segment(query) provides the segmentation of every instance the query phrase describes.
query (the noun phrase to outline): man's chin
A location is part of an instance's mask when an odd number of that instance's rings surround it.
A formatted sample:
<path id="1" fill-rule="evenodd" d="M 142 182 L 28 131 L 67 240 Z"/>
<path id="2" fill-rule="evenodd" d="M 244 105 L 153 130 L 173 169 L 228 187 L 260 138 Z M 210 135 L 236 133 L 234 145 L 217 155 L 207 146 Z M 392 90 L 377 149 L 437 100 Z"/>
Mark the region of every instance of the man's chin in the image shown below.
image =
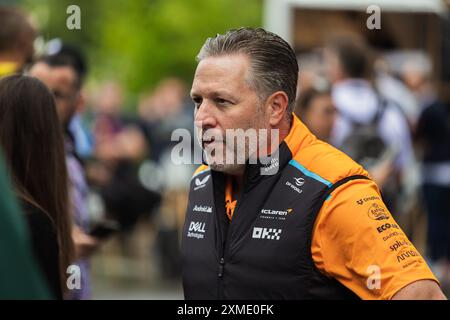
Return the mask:
<path id="1" fill-rule="evenodd" d="M 210 164 L 208 163 L 209 168 L 214 171 L 221 172 L 232 175 L 238 175 L 243 174 L 245 168 L 245 164 L 226 164 L 212 163 Z"/>

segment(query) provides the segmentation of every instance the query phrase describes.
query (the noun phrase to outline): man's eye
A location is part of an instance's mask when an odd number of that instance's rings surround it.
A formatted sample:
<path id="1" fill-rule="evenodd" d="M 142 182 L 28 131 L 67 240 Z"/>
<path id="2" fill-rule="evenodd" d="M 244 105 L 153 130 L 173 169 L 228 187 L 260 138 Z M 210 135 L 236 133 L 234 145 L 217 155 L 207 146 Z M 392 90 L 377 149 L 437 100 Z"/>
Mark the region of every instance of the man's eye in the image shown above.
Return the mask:
<path id="1" fill-rule="evenodd" d="M 63 94 L 61 92 L 57 91 L 53 91 L 53 93 L 54 97 L 58 99 L 63 97 Z"/>
<path id="2" fill-rule="evenodd" d="M 195 107 L 196 108 L 200 107 L 201 103 L 202 103 L 202 99 L 197 97 L 192 99 Z"/>
<path id="3" fill-rule="evenodd" d="M 217 98 L 215 99 L 216 103 L 217 103 L 222 105 L 227 104 L 230 102 L 226 100 L 221 98 Z"/>

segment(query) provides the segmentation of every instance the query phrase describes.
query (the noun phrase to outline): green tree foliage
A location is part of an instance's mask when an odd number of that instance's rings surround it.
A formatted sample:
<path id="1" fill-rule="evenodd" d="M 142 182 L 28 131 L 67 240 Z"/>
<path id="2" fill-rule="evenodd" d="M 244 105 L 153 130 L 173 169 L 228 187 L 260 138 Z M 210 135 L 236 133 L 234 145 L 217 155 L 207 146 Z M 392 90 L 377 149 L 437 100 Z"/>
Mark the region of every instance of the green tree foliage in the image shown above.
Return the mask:
<path id="1" fill-rule="evenodd" d="M 178 76 L 190 83 L 196 65 L 195 57 L 206 38 L 233 28 L 244 26 L 261 26 L 262 0 L 135 0 L 131 1 L 121 0 L 22 0 L 23 4 L 35 17 L 46 40 L 56 37 L 82 46 L 89 58 L 91 77 L 95 79 L 116 79 L 122 82 L 130 93 L 135 94 L 145 89 L 153 87 L 161 78 L 168 76 Z M 81 7 L 81 30 L 67 30 L 66 25 L 66 8 L 73 3 Z"/>

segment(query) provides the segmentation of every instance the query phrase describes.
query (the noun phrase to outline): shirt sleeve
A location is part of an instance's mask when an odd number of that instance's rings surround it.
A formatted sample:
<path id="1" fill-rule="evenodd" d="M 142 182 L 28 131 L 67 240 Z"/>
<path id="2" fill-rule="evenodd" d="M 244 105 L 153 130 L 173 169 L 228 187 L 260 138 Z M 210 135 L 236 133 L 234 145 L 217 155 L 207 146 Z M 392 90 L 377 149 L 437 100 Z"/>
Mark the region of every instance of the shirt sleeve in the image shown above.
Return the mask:
<path id="1" fill-rule="evenodd" d="M 363 299 L 390 299 L 402 288 L 415 281 L 427 279 L 437 281 L 421 255 L 409 240 L 393 218 L 381 199 L 380 193 L 375 183 L 369 180 L 352 180 L 332 192 L 331 196 L 324 203 L 315 223 L 311 250 L 316 267 L 324 274 L 337 280 Z"/>

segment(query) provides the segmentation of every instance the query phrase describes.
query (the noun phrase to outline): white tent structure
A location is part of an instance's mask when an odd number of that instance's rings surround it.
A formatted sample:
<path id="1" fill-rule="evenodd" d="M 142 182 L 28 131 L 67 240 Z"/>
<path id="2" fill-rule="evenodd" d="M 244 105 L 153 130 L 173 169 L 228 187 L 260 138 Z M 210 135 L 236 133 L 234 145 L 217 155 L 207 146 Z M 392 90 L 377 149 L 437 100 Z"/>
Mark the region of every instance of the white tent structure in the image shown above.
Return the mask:
<path id="1" fill-rule="evenodd" d="M 369 6 L 375 5 L 379 6 L 382 12 L 389 12 L 434 13 L 438 15 L 443 15 L 447 13 L 448 7 L 443 0 L 265 0 L 264 7 L 264 12 L 263 23 L 265 28 L 281 36 L 292 44 L 292 35 L 293 15 L 294 9 L 302 8 L 307 9 L 345 10 L 366 11 Z"/>
<path id="2" fill-rule="evenodd" d="M 447 59 L 450 54 L 450 0 L 265 0 L 264 4 L 263 21 L 264 28 L 279 35 L 291 44 L 298 54 L 307 54 L 316 48 L 320 48 L 328 37 L 342 33 L 352 33 L 364 38 L 375 48 L 386 53 L 398 51 L 411 52 L 421 52 L 429 58 L 432 66 L 432 76 L 438 81 L 438 85 L 442 98 L 450 102 L 450 64 Z M 370 18 L 377 10 L 379 18 L 379 28 L 368 28 Z"/>

